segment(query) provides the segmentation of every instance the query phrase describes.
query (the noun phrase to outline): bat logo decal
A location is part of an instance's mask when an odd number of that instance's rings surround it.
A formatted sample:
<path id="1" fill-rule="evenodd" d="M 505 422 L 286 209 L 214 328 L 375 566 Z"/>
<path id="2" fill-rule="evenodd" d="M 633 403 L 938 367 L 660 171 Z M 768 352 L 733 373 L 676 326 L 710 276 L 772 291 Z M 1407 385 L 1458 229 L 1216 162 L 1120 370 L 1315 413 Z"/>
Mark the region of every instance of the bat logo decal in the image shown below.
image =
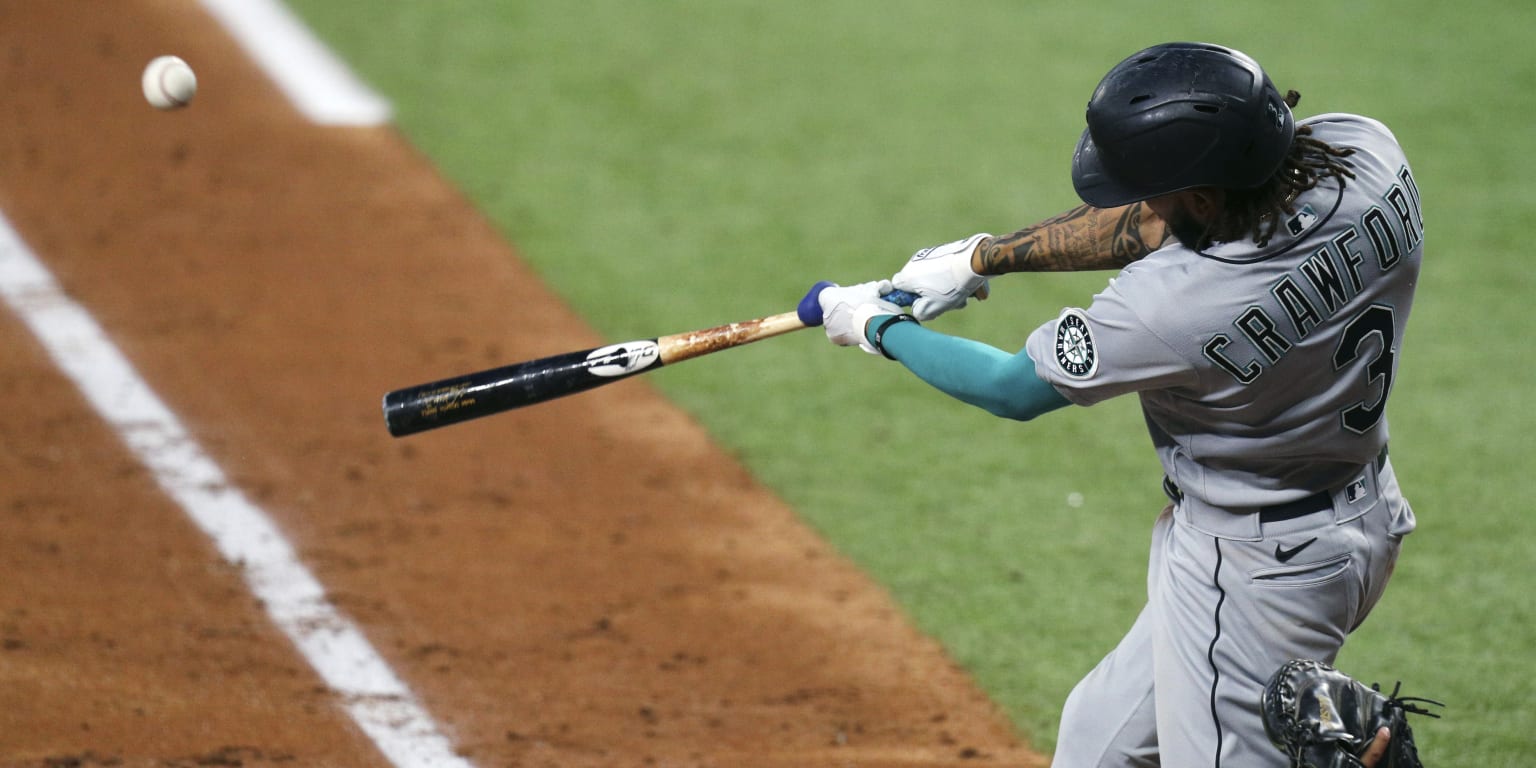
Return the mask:
<path id="1" fill-rule="evenodd" d="M 607 378 L 631 375 L 652 366 L 660 360 L 659 347 L 655 341 L 634 341 L 594 349 L 586 357 L 586 368 L 593 375 Z"/>

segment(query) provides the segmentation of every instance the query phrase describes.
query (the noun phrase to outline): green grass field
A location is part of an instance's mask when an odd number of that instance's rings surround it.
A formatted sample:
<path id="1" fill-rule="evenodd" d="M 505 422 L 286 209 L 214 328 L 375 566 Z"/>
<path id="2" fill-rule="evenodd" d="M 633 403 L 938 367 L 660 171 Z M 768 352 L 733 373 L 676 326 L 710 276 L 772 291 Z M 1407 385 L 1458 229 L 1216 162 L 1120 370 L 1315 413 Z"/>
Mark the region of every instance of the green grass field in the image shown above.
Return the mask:
<path id="1" fill-rule="evenodd" d="M 1301 115 L 1350 110 L 1386 120 L 1409 151 L 1426 205 L 1428 252 L 1391 409 L 1394 463 L 1420 518 L 1386 598 L 1340 659 L 1345 670 L 1449 702 L 1446 719 L 1417 726 L 1425 762 L 1440 768 L 1526 766 L 1536 722 L 1530 693 L 1536 633 L 1531 415 L 1523 397 L 1536 388 L 1527 300 L 1536 292 L 1522 239 L 1536 221 L 1536 164 L 1527 127 L 1536 121 L 1536 5 L 1492 0 L 1452 4 L 1427 0 L 1198 4 L 879 0 L 769 3 L 740 0 L 290 0 L 316 30 L 397 105 L 399 127 L 483 208 L 548 282 L 610 339 L 643 337 L 787 310 L 816 278 L 849 282 L 891 274 L 914 249 L 981 231 L 1006 232 L 1075 204 L 1067 170 L 1088 94 L 1109 65 L 1144 45 L 1178 38 L 1226 43 L 1255 55 L 1281 87 L 1302 91 Z M 890 363 L 829 345 L 812 331 L 649 376 L 838 547 L 887 585 L 921 627 L 944 642 L 1044 752 L 1054 748 L 1057 712 L 1072 683 L 1118 640 L 1142 602 L 1147 533 L 1161 502 L 1158 468 L 1134 401 L 1066 411 L 1027 425 L 1001 421 L 931 391 Z M 995 283 L 992 302 L 940 319 L 935 327 L 1016 350 L 1029 330 L 1069 305 L 1085 305 L 1109 275 L 1011 276 Z"/>

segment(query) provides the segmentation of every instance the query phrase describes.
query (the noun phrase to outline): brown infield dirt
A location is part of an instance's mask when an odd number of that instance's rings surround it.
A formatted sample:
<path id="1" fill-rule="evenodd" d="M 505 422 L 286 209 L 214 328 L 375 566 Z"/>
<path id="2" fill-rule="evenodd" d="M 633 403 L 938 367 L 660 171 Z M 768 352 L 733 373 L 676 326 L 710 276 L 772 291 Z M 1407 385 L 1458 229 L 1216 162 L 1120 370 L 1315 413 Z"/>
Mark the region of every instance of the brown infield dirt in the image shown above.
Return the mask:
<path id="1" fill-rule="evenodd" d="M 70 296 L 87 309 L 234 483 L 277 522 L 339 610 L 356 623 L 463 755 L 478 766 L 1040 766 L 1001 713 L 935 642 L 915 631 L 889 596 L 831 548 L 641 378 L 513 413 L 395 441 L 384 431 L 380 395 L 403 385 L 603 343 L 520 262 L 508 244 L 393 128 L 322 128 L 306 122 L 193 0 L 4 0 L 0 11 L 0 207 Z M 13 313 L 0 311 L 0 478 L 0 764 L 8 766 L 385 766 L 389 765 L 218 552 L 95 412 Z M 175 52 L 197 67 L 201 90 L 190 109 L 161 114 L 144 103 L 137 80 L 145 62 Z"/>

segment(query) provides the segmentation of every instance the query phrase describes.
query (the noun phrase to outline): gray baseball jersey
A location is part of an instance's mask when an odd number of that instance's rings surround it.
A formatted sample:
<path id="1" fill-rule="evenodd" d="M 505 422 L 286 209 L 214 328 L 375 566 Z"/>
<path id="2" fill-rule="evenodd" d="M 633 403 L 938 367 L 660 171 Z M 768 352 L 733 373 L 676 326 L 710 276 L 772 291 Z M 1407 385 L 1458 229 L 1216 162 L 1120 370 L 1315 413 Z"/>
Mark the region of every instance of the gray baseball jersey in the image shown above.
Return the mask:
<path id="1" fill-rule="evenodd" d="M 1293 657 L 1330 662 L 1381 595 L 1414 519 L 1383 450 L 1387 440 L 1385 409 L 1420 266 L 1423 227 L 1419 193 L 1402 152 L 1386 126 L 1364 117 L 1336 114 L 1306 120 L 1316 138 L 1356 152 L 1349 159 L 1355 179 L 1326 181 L 1297 198 L 1296 210 L 1266 247 L 1229 242 L 1200 253 L 1174 242 L 1124 269 L 1086 309 L 1069 309 L 1031 334 L 1026 347 L 1040 376 L 1075 404 L 1090 405 L 1120 394 L 1137 393 L 1175 500 L 1156 521 L 1148 566 L 1148 602 L 1118 647 L 1075 687 L 1064 708 L 1053 767 L 1195 766 L 1284 768 L 1288 759 L 1268 742 L 1259 712 L 1260 691 L 1271 672 Z"/>
<path id="2" fill-rule="evenodd" d="M 1385 448 L 1388 430 L 1384 410 L 1397 367 L 1397 353 L 1418 278 L 1423 226 L 1418 190 L 1395 138 L 1382 123 L 1355 115 L 1329 114 L 1307 120 L 1316 138 L 1357 151 L 1349 159 L 1356 177 L 1342 187 L 1331 178 L 1298 198 L 1295 211 L 1266 248 L 1255 250 L 1253 242 L 1222 243 L 1200 254 L 1175 241 L 1124 269 L 1086 309 L 1069 309 L 1031 334 L 1026 346 L 1039 375 L 1075 404 L 1088 405 L 1122 394 L 1139 392 L 1151 436 L 1168 476 L 1184 491 L 1220 508 L 1246 508 L 1288 502 L 1338 485 Z"/>

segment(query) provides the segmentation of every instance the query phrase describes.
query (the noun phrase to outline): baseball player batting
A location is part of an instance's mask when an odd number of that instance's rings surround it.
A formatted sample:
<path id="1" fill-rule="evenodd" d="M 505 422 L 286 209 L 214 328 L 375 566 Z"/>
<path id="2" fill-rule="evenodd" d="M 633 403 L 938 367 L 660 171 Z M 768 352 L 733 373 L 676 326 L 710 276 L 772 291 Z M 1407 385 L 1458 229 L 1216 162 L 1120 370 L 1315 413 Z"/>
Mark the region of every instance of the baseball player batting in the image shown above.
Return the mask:
<path id="1" fill-rule="evenodd" d="M 1088 406 L 1121 395 L 1136 394 L 1165 477 L 1166 504 L 1153 527 L 1146 606 L 1118 645 L 1071 691 L 1062 714 L 1054 768 L 1101 766 L 1285 767 L 1289 760 L 1266 738 L 1260 698 L 1270 674 L 1292 658 L 1331 662 L 1380 597 L 1414 518 L 1388 458 L 1386 410 L 1420 267 L 1423 229 L 1419 190 L 1393 133 L 1377 120 L 1350 114 L 1326 114 L 1295 122 L 1296 91 L 1282 95 L 1252 58 L 1216 44 L 1170 43 L 1142 50 L 1111 68 L 1091 96 L 1070 175 L 1085 205 L 1003 237 L 980 234 L 917 252 L 891 280 L 828 288 L 818 294 L 830 340 L 889 357 L 946 394 L 1011 419 L 1028 420 L 1067 405 Z M 1016 354 L 921 325 L 985 291 L 991 277 L 1014 271 L 1120 269 L 1087 306 L 1066 309 L 1033 331 Z M 889 284 L 920 296 L 909 314 L 877 298 Z"/>

